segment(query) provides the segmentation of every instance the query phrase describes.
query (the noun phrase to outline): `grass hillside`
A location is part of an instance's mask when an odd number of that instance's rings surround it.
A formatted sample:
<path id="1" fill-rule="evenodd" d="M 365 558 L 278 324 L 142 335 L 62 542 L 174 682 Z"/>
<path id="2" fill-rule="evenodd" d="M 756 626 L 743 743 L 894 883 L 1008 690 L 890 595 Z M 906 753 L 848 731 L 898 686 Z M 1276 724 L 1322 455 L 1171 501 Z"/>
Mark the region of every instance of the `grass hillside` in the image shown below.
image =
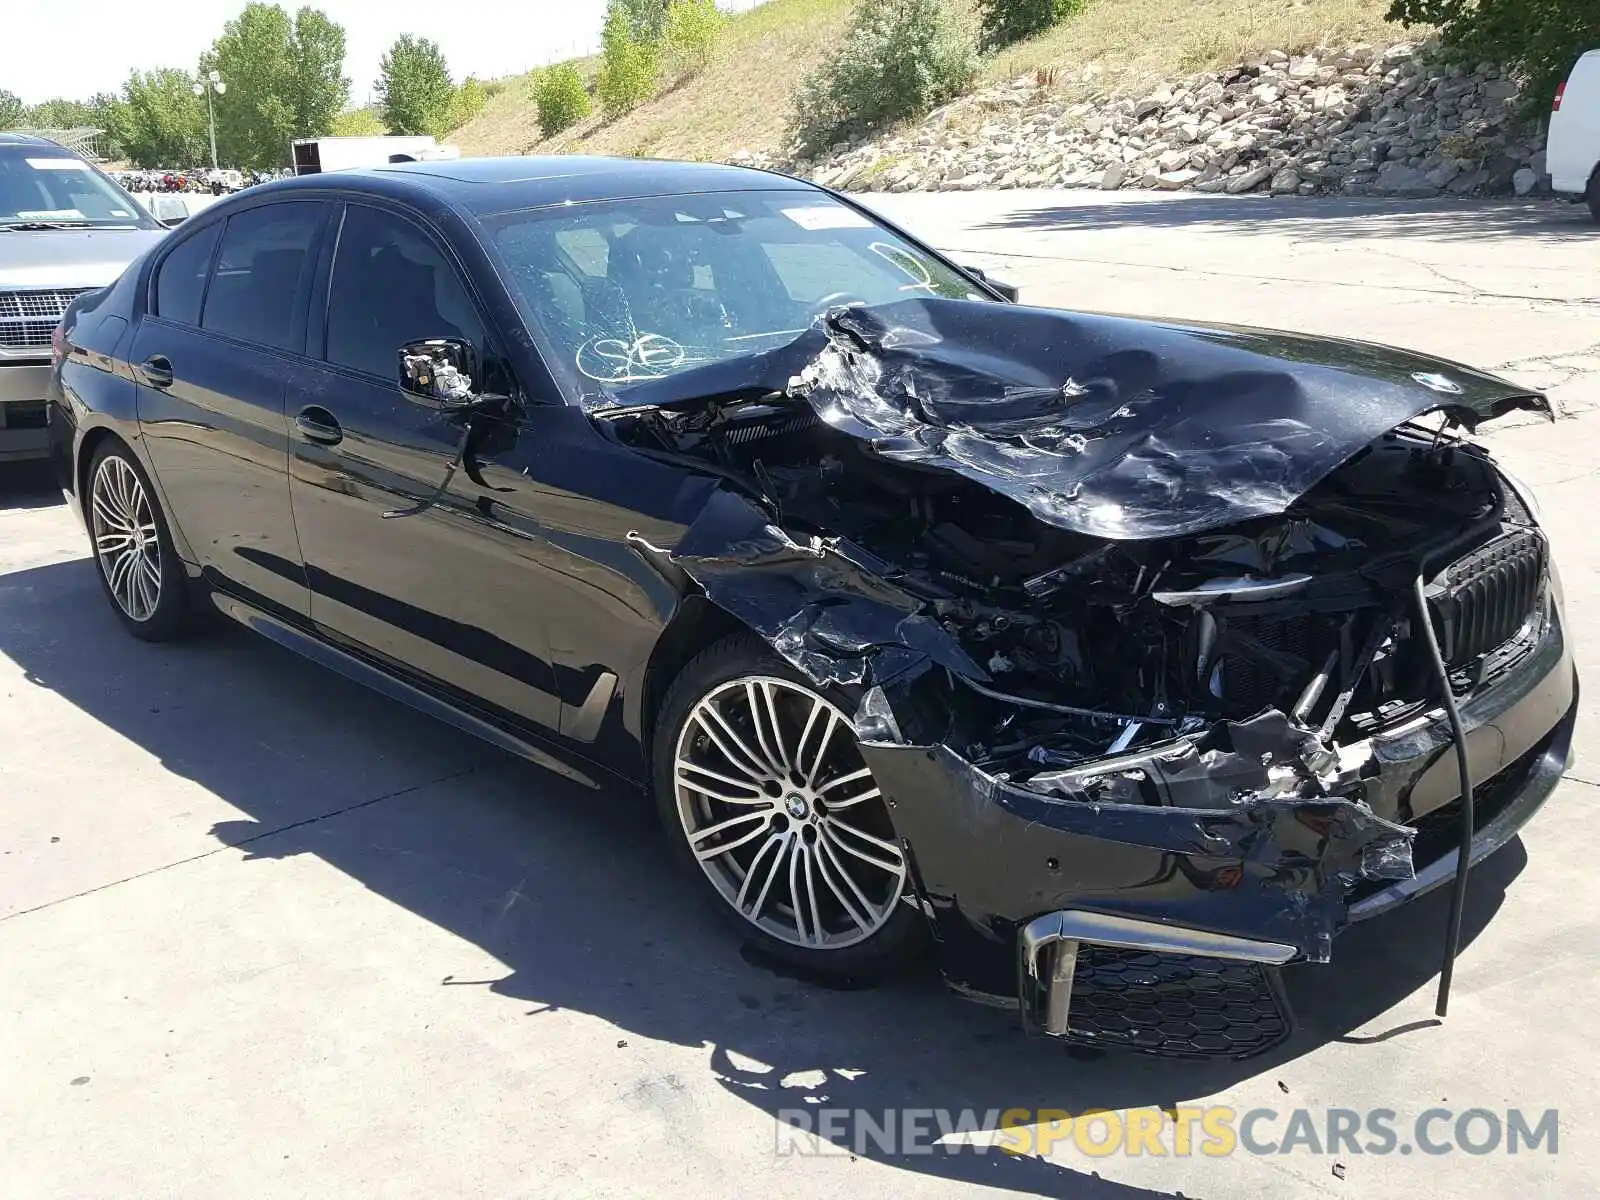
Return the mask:
<path id="1" fill-rule="evenodd" d="M 596 116 L 548 140 L 541 139 L 527 75 L 506 79 L 478 117 L 450 136 L 467 155 L 575 152 L 694 159 L 726 159 L 740 150 L 779 152 L 794 90 L 844 33 L 852 7 L 851 0 L 771 0 L 730 20 L 715 62 L 702 74 L 670 87 L 649 103 L 610 123 Z M 1068 90 L 1081 86 L 1086 69 L 1092 68 L 1096 87 L 1139 88 L 1154 80 L 1221 67 L 1251 53 L 1277 48 L 1293 53 L 1324 43 L 1401 41 L 1408 33 L 1383 19 L 1390 0 L 1090 0 L 1086 10 L 1042 36 L 984 58 L 978 86 L 1033 74 Z M 948 0 L 964 22 L 974 22 L 973 0 Z M 585 58 L 577 66 L 591 81 L 599 61 Z"/>

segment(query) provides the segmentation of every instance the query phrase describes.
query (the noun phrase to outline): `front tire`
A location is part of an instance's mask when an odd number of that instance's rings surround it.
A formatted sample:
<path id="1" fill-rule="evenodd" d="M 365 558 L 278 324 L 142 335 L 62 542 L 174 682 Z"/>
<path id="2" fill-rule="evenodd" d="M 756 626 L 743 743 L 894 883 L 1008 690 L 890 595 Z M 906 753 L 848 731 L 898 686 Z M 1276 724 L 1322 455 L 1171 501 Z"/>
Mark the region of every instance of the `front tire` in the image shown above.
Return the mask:
<path id="1" fill-rule="evenodd" d="M 1600 221 L 1600 168 L 1597 168 L 1589 182 L 1585 197 L 1591 214 L 1596 221 Z"/>
<path id="2" fill-rule="evenodd" d="M 741 633 L 718 642 L 691 661 L 667 693 L 654 734 L 654 789 L 663 827 L 678 856 L 724 917 L 771 958 L 826 979 L 876 979 L 892 973 L 918 954 L 928 936 L 923 916 L 908 900 L 911 889 L 907 860 L 890 824 L 889 811 L 860 754 L 848 715 L 852 697 L 818 690 L 754 636 Z"/>
<path id="3" fill-rule="evenodd" d="M 101 584 L 116 616 L 130 633 L 145 641 L 164 641 L 179 635 L 190 622 L 184 568 L 174 549 L 168 527 L 147 476 L 130 449 L 120 442 L 108 442 L 97 451 L 88 470 L 84 510 Z"/>

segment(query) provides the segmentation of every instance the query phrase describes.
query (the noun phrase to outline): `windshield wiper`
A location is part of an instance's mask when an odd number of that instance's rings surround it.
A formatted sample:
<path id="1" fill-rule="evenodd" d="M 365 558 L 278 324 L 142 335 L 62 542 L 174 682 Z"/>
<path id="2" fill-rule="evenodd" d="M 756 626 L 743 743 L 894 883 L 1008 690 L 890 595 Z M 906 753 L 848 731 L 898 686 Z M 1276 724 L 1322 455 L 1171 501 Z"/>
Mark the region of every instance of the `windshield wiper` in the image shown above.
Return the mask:
<path id="1" fill-rule="evenodd" d="M 0 230 L 11 231 L 39 231 L 90 227 L 90 222 L 84 221 L 71 222 L 51 221 L 15 221 L 0 223 Z"/>

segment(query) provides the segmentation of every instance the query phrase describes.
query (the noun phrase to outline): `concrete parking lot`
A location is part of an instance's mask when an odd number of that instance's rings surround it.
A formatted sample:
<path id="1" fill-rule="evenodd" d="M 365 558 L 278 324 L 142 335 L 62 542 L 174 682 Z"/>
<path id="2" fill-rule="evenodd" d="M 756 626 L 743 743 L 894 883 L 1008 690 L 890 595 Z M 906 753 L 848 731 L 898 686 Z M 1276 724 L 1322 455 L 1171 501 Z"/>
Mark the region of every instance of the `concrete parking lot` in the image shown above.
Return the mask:
<path id="1" fill-rule="evenodd" d="M 1024 1041 L 1006 1014 L 959 1002 L 928 968 L 871 991 L 828 991 L 750 963 L 671 869 L 641 803 L 583 791 L 233 630 L 173 646 L 146 646 L 123 635 L 100 595 L 84 537 L 39 472 L 8 470 L 0 487 L 0 1196 L 947 1196 L 989 1190 L 1102 1200 L 1158 1196 L 1600 1196 L 1591 1008 L 1600 983 L 1596 810 L 1600 802 L 1600 547 L 1592 534 L 1600 482 L 1600 232 L 1569 207 L 976 193 L 881 197 L 872 203 L 961 257 L 1014 279 L 1034 302 L 1255 323 L 1392 341 L 1466 360 L 1552 390 L 1564 413 L 1555 425 L 1517 420 L 1488 440 L 1536 492 L 1556 546 L 1586 690 L 1577 766 L 1534 824 L 1473 876 L 1451 1016 L 1435 1024 L 1431 1006 L 1446 904 L 1439 895 L 1342 937 L 1332 965 L 1285 972 L 1301 1027 L 1286 1047 L 1246 1064 L 1167 1062 Z M 1066 1142 L 1045 1159 L 990 1153 L 778 1155 L 780 1112 L 811 1109 L 1116 1109 L 1204 1104 L 1278 1110 L 1395 1109 L 1402 1139 L 1424 1109 L 1559 1110 L 1559 1151 L 1362 1154 L 1088 1155 Z"/>

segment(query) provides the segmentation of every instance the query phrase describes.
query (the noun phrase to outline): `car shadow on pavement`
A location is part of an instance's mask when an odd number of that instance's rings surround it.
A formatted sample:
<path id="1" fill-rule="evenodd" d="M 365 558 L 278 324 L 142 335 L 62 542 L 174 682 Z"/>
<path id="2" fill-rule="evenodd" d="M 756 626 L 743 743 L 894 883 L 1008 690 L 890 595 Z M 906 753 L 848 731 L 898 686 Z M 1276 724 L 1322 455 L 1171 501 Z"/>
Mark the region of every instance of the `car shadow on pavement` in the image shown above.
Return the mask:
<path id="1" fill-rule="evenodd" d="M 16 509 L 36 509 L 58 506 L 65 502 L 49 463 L 40 461 L 0 464 L 0 511 Z"/>
<path id="2" fill-rule="evenodd" d="M 247 861 L 313 854 L 377 895 L 487 951 L 505 970 L 483 977 L 438 979 L 440 989 L 483 989 L 521 1007 L 531 1022 L 565 1010 L 589 1014 L 615 1025 L 619 1056 L 650 1038 L 705 1050 L 705 1069 L 717 1085 L 773 1118 L 773 1149 L 795 1142 L 783 1132 L 820 1107 L 849 1107 L 881 1119 L 886 1109 L 972 1110 L 988 1129 L 1004 1109 L 1113 1109 L 1184 1104 L 1268 1071 L 1293 1080 L 1293 1060 L 1331 1040 L 1345 1040 L 1382 1070 L 1385 1039 L 1429 1035 L 1381 1018 L 1435 974 L 1445 918 L 1442 893 L 1346 933 L 1332 966 L 1289 968 L 1284 980 L 1301 1025 L 1290 1042 L 1247 1062 L 1169 1061 L 1123 1053 L 1091 1053 L 1023 1038 L 1010 1013 L 960 1002 L 942 987 L 930 962 L 875 989 L 840 991 L 781 976 L 753 963 L 665 852 L 641 797 L 586 789 L 485 746 L 242 632 L 224 629 L 184 643 L 153 647 L 126 637 L 104 604 L 90 561 L 80 560 L 0 575 L 0 652 L 22 666 L 31 685 L 47 689 L 246 815 L 206 830 Z M 902 1155 L 850 1138 L 824 1147 L 948 1181 L 1093 1200 L 1128 1200 L 1161 1195 L 1041 1158 L 968 1148 Z M 1465 970 L 1471 970 L 1471 941 L 1492 918 L 1526 860 L 1517 841 L 1474 872 L 1465 915 Z M 671 1076 L 644 1080 L 644 1101 L 670 1110 L 688 1084 Z"/>
<path id="3" fill-rule="evenodd" d="M 1019 209 L 975 227 L 990 230 L 1067 231 L 1166 227 L 1207 228 L 1234 234 L 1267 233 L 1342 242 L 1369 237 L 1418 237 L 1446 241 L 1501 239 L 1510 236 L 1528 236 L 1550 241 L 1594 242 L 1597 228 L 1586 207 L 1548 199 L 1537 201 L 1459 201 L 1421 199 L 1317 197 L 1308 198 L 1200 196 L 1113 201 L 1085 195 L 1080 202 Z"/>

